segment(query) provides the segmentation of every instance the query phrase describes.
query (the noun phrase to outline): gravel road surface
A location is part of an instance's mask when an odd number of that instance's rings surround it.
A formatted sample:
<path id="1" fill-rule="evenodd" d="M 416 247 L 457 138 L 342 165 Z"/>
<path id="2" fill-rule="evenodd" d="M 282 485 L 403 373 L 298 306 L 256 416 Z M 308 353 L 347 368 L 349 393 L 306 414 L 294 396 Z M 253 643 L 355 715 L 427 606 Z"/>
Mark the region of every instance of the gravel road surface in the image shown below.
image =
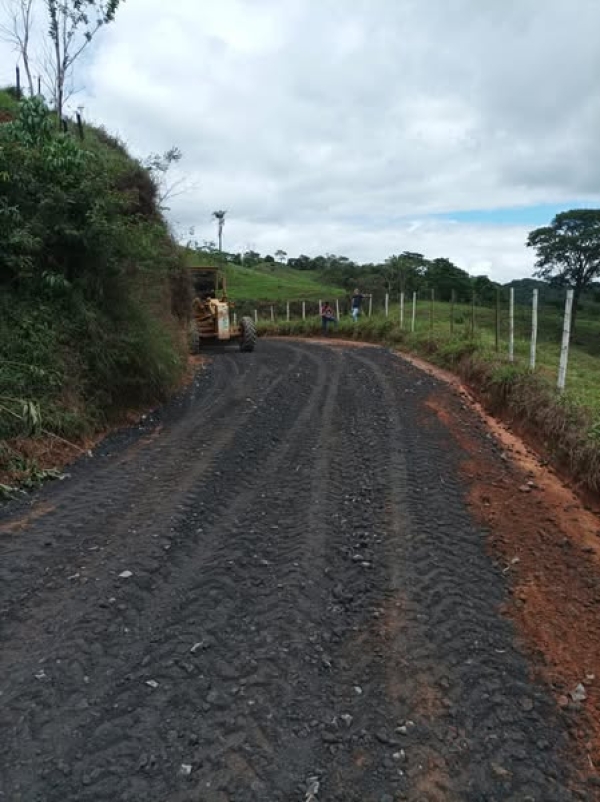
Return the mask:
<path id="1" fill-rule="evenodd" d="M 76 464 L 68 480 L 48 486 L 31 501 L 5 510 L 0 519 L 0 800 L 27 802 L 322 802 L 563 801 L 579 798 L 570 789 L 563 729 L 548 691 L 535 684 L 510 622 L 500 613 L 508 580 L 486 549 L 487 534 L 469 513 L 460 466 L 465 454 L 426 401 L 451 389 L 381 348 L 343 348 L 319 344 L 261 341 L 254 355 L 223 351 L 200 373 L 191 388 L 141 426 L 109 437 L 93 457 Z M 473 431 L 491 460 L 501 461 L 500 450 L 473 414 Z"/>

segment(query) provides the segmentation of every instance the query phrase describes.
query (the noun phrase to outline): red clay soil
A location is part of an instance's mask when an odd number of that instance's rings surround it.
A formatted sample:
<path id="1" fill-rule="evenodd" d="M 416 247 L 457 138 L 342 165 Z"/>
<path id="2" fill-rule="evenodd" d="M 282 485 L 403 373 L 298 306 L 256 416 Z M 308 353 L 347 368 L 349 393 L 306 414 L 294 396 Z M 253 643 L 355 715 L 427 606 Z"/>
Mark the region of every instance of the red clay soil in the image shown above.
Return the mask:
<path id="1" fill-rule="evenodd" d="M 469 504 L 474 514 L 490 531 L 490 548 L 495 558 L 500 560 L 511 579 L 511 599 L 503 610 L 515 623 L 526 648 L 532 653 L 535 674 L 549 686 L 568 723 L 575 758 L 583 771 L 600 771 L 600 681 L 598 662 L 600 650 L 600 517 L 589 505 L 582 502 L 540 458 L 502 424 L 489 417 L 454 376 L 426 365 L 428 371 L 453 384 L 457 391 L 454 397 L 443 396 L 430 398 L 427 405 L 444 423 L 467 454 L 462 471 L 469 484 Z M 472 433 L 472 409 L 483 418 L 494 436 L 504 449 L 503 457 L 509 468 L 508 474 L 500 463 L 483 456 L 481 445 Z M 571 694 L 581 682 L 588 698 L 578 704 L 572 700 Z"/>

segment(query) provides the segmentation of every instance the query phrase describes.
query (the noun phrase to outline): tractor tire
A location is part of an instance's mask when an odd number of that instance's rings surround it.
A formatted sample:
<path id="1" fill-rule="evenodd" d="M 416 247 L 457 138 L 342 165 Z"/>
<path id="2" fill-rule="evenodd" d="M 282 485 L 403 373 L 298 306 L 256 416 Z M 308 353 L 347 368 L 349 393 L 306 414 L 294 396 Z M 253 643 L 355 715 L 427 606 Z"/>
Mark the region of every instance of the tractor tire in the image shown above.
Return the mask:
<path id="1" fill-rule="evenodd" d="M 198 331 L 195 327 L 191 327 L 189 333 L 189 344 L 190 352 L 193 356 L 199 354 L 200 350 L 200 337 Z"/>
<path id="2" fill-rule="evenodd" d="M 249 317 L 242 317 L 240 324 L 241 331 L 240 338 L 240 350 L 243 352 L 250 352 L 254 351 L 257 337 L 256 327 L 254 321 Z"/>

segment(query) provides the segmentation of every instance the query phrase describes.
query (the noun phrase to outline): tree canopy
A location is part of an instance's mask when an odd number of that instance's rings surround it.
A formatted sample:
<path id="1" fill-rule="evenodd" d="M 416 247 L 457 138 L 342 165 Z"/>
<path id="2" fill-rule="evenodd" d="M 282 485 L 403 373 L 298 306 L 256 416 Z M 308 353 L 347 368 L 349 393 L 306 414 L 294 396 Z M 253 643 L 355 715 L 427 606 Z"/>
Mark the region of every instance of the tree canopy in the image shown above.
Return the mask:
<path id="1" fill-rule="evenodd" d="M 572 321 L 573 329 L 575 324 L 577 304 L 582 292 L 600 275 L 600 209 L 576 209 L 556 214 L 550 226 L 536 229 L 529 234 L 526 245 L 536 250 L 536 276 L 560 285 L 574 288 L 574 305 Z"/>

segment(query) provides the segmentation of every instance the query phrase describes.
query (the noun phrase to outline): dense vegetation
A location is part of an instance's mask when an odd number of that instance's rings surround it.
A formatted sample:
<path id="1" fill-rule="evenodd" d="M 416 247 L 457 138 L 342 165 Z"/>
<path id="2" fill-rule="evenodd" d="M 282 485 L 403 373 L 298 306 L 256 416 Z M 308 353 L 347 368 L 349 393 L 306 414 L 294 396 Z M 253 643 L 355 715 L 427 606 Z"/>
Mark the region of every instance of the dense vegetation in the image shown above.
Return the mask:
<path id="1" fill-rule="evenodd" d="M 181 254 L 170 235 L 157 204 L 157 190 L 150 174 L 129 156 L 121 144 L 101 130 L 86 128 L 84 140 L 56 130 L 55 119 L 40 99 L 31 98 L 17 104 L 9 92 L 0 93 L 0 355 L 0 471 L 21 460 L 18 438 L 42 431 L 69 440 L 93 431 L 127 408 L 164 398 L 179 381 L 185 363 L 177 313 L 185 316 L 186 303 Z"/>

